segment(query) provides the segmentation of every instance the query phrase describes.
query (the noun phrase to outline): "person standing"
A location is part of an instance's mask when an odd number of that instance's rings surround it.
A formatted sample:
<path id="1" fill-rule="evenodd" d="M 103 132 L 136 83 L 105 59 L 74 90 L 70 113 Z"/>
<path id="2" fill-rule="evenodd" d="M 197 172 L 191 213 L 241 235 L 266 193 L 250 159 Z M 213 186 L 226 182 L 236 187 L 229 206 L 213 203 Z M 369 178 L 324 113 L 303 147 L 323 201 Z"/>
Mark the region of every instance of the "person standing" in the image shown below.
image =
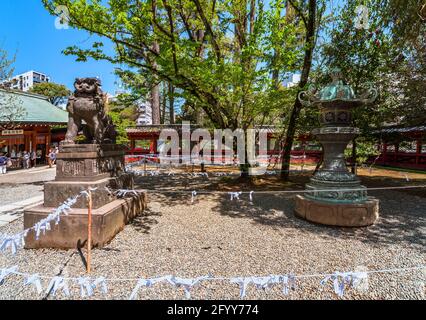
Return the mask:
<path id="1" fill-rule="evenodd" d="M 49 162 L 49 167 L 52 168 L 52 165 L 55 164 L 56 158 L 56 152 L 54 150 L 50 149 L 49 150 L 48 160 Z"/>
<path id="2" fill-rule="evenodd" d="M 31 167 L 35 168 L 36 166 L 37 155 L 35 151 L 33 149 L 30 156 L 31 162 Z"/>
<path id="3" fill-rule="evenodd" d="M 55 158 L 54 163 L 56 164 L 57 157 L 59 152 L 59 148 L 56 146 L 54 151 L 55 153 Z"/>
<path id="4" fill-rule="evenodd" d="M 29 152 L 25 151 L 24 152 L 23 157 L 24 165 L 24 169 L 30 169 L 30 159 L 31 157 Z"/>
<path id="5" fill-rule="evenodd" d="M 52 149 L 49 149 L 47 156 L 47 157 L 49 168 L 52 168 L 52 164 L 51 157 Z"/>
<path id="6" fill-rule="evenodd" d="M 5 156 L 2 154 L 0 154 L 0 174 L 6 174 L 7 172 L 7 164 L 9 159 Z"/>
<path id="7" fill-rule="evenodd" d="M 16 154 L 17 164 L 18 162 L 17 168 L 23 168 L 24 166 L 23 156 L 21 151 L 18 151 Z"/>

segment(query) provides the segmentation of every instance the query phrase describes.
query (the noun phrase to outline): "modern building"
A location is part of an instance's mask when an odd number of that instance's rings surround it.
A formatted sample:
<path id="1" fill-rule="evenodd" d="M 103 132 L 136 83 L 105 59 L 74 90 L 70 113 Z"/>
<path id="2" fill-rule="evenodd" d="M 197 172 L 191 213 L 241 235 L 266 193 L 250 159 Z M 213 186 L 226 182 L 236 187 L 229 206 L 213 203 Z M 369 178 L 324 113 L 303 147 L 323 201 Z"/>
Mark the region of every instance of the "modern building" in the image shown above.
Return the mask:
<path id="1" fill-rule="evenodd" d="M 301 79 L 301 74 L 293 73 L 295 74 L 290 74 L 285 78 L 283 82 L 283 86 L 286 88 L 290 88 L 298 85 Z"/>
<path id="2" fill-rule="evenodd" d="M 138 117 L 136 121 L 136 126 L 152 125 L 152 108 L 149 99 L 140 99 L 136 102 L 138 106 Z M 114 83 L 116 88 L 114 95 L 109 95 L 109 93 L 107 98 L 109 102 L 116 102 L 119 95 L 128 93 L 125 86 L 120 78 L 119 79 L 118 75 Z"/>
<path id="3" fill-rule="evenodd" d="M 136 124 L 139 126 L 148 125 L 152 125 L 152 109 L 151 104 L 149 100 L 145 100 L 147 101 L 140 101 L 138 105 L 138 109 L 139 115 L 138 119 L 136 120 Z"/>
<path id="4" fill-rule="evenodd" d="M 15 167 L 20 165 L 19 155 L 24 151 L 36 151 L 38 163 L 44 163 L 50 147 L 59 143 L 52 135 L 52 127 L 65 126 L 68 121 L 68 113 L 50 103 L 46 97 L 39 95 L 27 93 L 20 91 L 7 91 L 0 89 L 0 99 L 3 101 L 12 101 L 23 111 L 18 119 L 13 119 L 13 123 L 7 122 L 0 122 L 0 153 L 6 153 L 10 156 Z"/>
<path id="5" fill-rule="evenodd" d="M 45 74 L 39 72 L 33 71 L 28 71 L 28 72 L 15 76 L 10 80 L 11 84 L 11 89 L 24 91 L 25 92 L 29 91 L 34 85 L 39 83 L 50 82 L 50 78 Z"/>

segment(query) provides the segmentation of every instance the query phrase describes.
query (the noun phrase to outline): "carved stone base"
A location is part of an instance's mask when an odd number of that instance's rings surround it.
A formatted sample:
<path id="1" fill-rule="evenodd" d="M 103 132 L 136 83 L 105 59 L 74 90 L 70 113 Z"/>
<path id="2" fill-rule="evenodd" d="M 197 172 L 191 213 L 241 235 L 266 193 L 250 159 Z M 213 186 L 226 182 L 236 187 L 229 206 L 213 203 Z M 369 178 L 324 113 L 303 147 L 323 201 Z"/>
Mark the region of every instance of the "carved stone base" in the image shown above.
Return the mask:
<path id="1" fill-rule="evenodd" d="M 379 216 L 379 200 L 372 197 L 369 197 L 367 201 L 360 203 L 335 203 L 322 201 L 318 201 L 298 195 L 295 202 L 295 215 L 312 222 L 326 225 L 346 227 L 361 227 L 371 225 L 375 223 Z"/>
<path id="2" fill-rule="evenodd" d="M 89 188 L 95 189 L 92 193 L 93 208 L 96 209 L 103 206 L 116 199 L 115 197 L 110 194 L 109 190 L 123 189 L 133 189 L 133 177 L 129 174 L 121 174 L 120 177 L 115 178 L 107 178 L 91 181 L 54 181 L 45 183 L 44 190 L 44 205 L 47 207 L 57 207 L 70 198 Z M 87 208 L 87 201 L 84 197 L 80 197 L 72 208 Z"/>
<path id="3" fill-rule="evenodd" d="M 362 203 L 368 200 L 367 190 L 365 186 L 361 185 L 360 181 L 357 179 L 350 181 L 337 182 L 333 181 L 317 180 L 314 176 L 306 186 L 306 190 L 311 191 L 308 193 L 306 193 L 306 197 L 314 200 L 321 201 L 341 203 Z"/>
<path id="4" fill-rule="evenodd" d="M 92 211 L 92 239 L 94 247 L 103 247 L 109 243 L 130 221 L 143 212 L 147 205 L 147 198 L 146 193 L 141 192 L 139 196 L 126 199 L 122 199 L 116 200 Z M 34 232 L 30 232 L 26 238 L 25 244 L 25 248 L 30 249 L 48 248 L 67 249 L 73 249 L 82 247 L 87 244 L 88 222 L 87 209 L 73 209 L 68 216 L 62 215 L 60 223 L 56 226 L 53 222 L 51 225 L 52 230 L 47 231 L 45 235 L 41 235 L 36 241 Z M 26 211 L 24 215 L 24 228 L 28 228 L 33 226 L 40 220 L 47 217 L 51 213 L 54 208 L 39 206 Z"/>
<path id="5" fill-rule="evenodd" d="M 119 177 L 124 171 L 125 163 L 124 165 L 125 148 L 119 145 L 109 144 L 61 144 L 57 158 L 56 177 L 55 181 L 90 181 L 97 180 L 109 177 Z"/>
<path id="6" fill-rule="evenodd" d="M 45 184 L 44 197 L 44 205 L 24 211 L 24 228 L 30 228 L 42 219 L 47 217 L 53 210 L 70 198 L 78 195 L 82 191 L 91 188 L 96 188 L 92 193 L 93 223 L 93 246 L 102 247 L 114 238 L 114 236 L 124 228 L 125 224 L 138 215 L 146 208 L 147 200 L 146 193 L 129 199 L 118 199 L 110 193 L 109 189 L 133 189 L 133 175 L 124 172 L 124 148 L 118 145 L 110 144 L 61 144 L 57 159 L 56 176 L 55 180 Z M 37 240 L 31 231 L 26 238 L 26 248 L 51 248 L 70 249 L 82 246 L 87 239 L 87 213 L 87 198 L 79 197 L 68 216 L 63 215 L 58 226 L 51 223 L 52 230 L 48 231 Z"/>

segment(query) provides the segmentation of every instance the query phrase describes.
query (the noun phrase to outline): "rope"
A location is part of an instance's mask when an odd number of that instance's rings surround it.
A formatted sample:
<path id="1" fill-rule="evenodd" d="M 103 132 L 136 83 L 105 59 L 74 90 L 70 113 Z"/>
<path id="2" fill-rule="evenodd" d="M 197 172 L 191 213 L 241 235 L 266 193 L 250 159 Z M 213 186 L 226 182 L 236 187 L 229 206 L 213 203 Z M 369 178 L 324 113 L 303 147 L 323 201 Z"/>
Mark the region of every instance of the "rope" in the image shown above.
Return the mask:
<path id="1" fill-rule="evenodd" d="M 371 274 L 376 273 L 386 273 L 401 272 L 426 269 L 426 265 L 420 265 L 422 266 L 408 267 L 404 268 L 382 269 L 366 271 L 363 271 L 363 273 Z M 321 278 L 335 275 L 332 273 L 316 273 L 313 274 L 294 275 L 294 278 L 300 278 L 298 279 L 307 278 Z M 116 282 L 130 282 L 137 281 L 141 278 L 104 278 L 105 281 Z M 202 280 L 205 281 L 209 280 L 214 281 L 225 281 L 234 279 L 239 277 L 212 277 Z M 28 277 L 34 274 L 20 272 L 16 271 L 11 271 L 10 274 L 14 274 L 19 276 Z M 37 275 L 41 279 L 52 279 L 57 276 Z M 73 281 L 81 278 L 79 277 L 61 277 L 65 280 Z M 153 278 L 160 278 L 161 276 L 150 277 Z M 257 275 L 252 277 L 258 277 Z M 348 271 L 344 273 L 349 273 Z"/>
<path id="2" fill-rule="evenodd" d="M 412 185 L 410 186 L 381 187 L 364 188 L 344 189 L 326 189 L 304 190 L 278 190 L 256 191 L 241 191 L 242 194 L 248 194 L 252 193 L 258 194 L 281 193 L 303 193 L 326 192 L 340 192 L 363 191 L 388 190 L 401 190 L 405 189 L 426 188 L 426 185 Z M 156 189 L 154 190 L 146 189 L 141 190 L 122 190 L 120 191 L 137 192 L 160 193 L 185 193 L 192 194 L 193 190 L 160 190 Z M 227 194 L 233 191 L 197 191 L 197 194 Z"/>

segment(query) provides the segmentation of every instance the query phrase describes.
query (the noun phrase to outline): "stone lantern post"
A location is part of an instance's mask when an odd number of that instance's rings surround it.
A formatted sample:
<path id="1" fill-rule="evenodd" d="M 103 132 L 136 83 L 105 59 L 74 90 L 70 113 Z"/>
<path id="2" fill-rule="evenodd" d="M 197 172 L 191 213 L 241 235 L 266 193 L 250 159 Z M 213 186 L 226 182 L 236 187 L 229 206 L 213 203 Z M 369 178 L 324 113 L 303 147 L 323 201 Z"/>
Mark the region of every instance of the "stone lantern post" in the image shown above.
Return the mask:
<path id="1" fill-rule="evenodd" d="M 344 84 L 340 69 L 335 69 L 331 72 L 332 82 L 325 87 L 316 94 L 311 91 L 300 93 L 299 98 L 303 105 L 319 107 L 321 128 L 314 129 L 312 133 L 323 146 L 323 162 L 321 167 L 314 175 L 306 186 L 307 192 L 302 196 L 296 196 L 295 214 L 300 217 L 313 222 L 327 225 L 351 227 L 367 226 L 372 224 L 378 219 L 379 204 L 378 200 L 367 195 L 366 189 L 355 175 L 349 172 L 345 161 L 344 152 L 349 142 L 359 135 L 359 129 L 351 126 L 352 122 L 352 109 L 373 102 L 377 99 L 377 89 L 371 88 L 357 96 L 351 86 Z"/>

